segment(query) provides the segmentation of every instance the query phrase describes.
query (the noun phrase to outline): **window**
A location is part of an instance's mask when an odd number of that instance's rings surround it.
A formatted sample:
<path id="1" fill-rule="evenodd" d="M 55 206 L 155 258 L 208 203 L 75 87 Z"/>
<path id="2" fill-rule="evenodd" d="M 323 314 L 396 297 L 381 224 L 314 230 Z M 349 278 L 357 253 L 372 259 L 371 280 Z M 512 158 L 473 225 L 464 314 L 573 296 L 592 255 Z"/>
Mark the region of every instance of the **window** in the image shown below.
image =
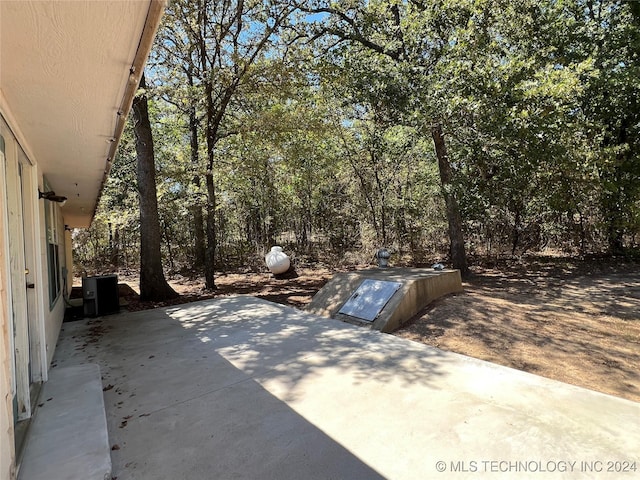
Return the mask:
<path id="1" fill-rule="evenodd" d="M 56 202 L 46 201 L 44 203 L 45 210 L 46 232 L 47 252 L 49 287 L 49 291 L 50 309 L 54 306 L 60 294 L 61 288 L 61 271 L 59 255 L 59 243 L 58 218 L 59 213 Z M 47 191 L 51 190 L 45 179 L 44 186 L 44 190 Z"/>

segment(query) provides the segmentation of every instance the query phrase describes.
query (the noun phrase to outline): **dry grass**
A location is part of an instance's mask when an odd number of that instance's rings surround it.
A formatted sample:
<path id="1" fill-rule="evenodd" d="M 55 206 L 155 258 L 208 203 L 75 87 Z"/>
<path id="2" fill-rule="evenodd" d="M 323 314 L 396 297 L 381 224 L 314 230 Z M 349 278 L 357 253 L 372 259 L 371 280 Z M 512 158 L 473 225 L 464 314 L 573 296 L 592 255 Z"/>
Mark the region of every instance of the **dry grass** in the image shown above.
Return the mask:
<path id="1" fill-rule="evenodd" d="M 640 273 L 635 269 L 624 268 L 620 271 L 589 271 L 582 268 L 562 268 L 552 265 L 545 268 L 517 268 L 509 271 L 487 270 L 480 272 L 464 284 L 465 292 L 437 300 L 395 334 L 405 338 L 587 388 L 640 402 Z"/>

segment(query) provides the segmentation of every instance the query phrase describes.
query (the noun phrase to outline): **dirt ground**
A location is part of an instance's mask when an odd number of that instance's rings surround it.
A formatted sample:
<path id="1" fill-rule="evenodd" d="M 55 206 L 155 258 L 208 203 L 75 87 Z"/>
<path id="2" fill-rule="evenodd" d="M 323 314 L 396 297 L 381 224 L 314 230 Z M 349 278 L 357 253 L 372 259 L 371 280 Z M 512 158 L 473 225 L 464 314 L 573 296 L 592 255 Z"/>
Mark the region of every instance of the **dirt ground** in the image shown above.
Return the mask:
<path id="1" fill-rule="evenodd" d="M 640 402 L 640 265 L 611 260 L 586 262 L 553 258 L 529 261 L 496 268 L 475 268 L 470 279 L 464 282 L 464 292 L 442 298 L 430 305 L 394 334 L 405 338 L 605 393 Z M 169 281 L 182 296 L 176 301 L 160 304 L 140 303 L 135 292 L 131 291 L 128 298 L 130 311 L 232 294 L 248 294 L 301 309 L 333 274 L 326 268 L 313 269 L 298 269 L 296 278 L 278 279 L 267 273 L 228 274 L 219 276 L 216 281 L 218 289 L 214 294 L 203 292 L 201 279 L 175 278 Z M 137 291 L 135 280 L 128 279 L 127 283 Z"/>
<path id="2" fill-rule="evenodd" d="M 464 292 L 437 300 L 397 332 L 399 336 L 447 350 L 467 355 L 590 389 L 640 402 L 640 270 L 635 267 L 616 269 L 608 267 L 592 271 L 584 266 L 568 263 L 564 265 L 540 264 L 506 270 L 487 269 L 480 271 L 464 284 Z"/>

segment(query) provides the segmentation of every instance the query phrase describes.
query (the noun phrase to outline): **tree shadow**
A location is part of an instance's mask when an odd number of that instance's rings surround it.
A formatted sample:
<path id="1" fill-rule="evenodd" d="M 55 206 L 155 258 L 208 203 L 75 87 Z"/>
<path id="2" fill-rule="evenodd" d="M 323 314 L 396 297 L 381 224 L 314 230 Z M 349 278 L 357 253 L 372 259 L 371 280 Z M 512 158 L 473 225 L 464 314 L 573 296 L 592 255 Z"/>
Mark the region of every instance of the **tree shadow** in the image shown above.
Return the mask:
<path id="1" fill-rule="evenodd" d="M 516 268 L 505 271 L 488 271 L 469 280 L 465 286 L 465 292 L 437 300 L 405 326 L 400 335 L 493 362 L 630 399 L 640 402 L 640 377 L 637 371 L 640 355 L 637 347 L 640 336 L 640 275 L 636 272 L 623 272 L 602 267 L 590 275 L 584 265 L 547 263 L 535 268 Z M 466 338 L 473 344 L 472 348 L 463 344 Z"/>
<path id="2" fill-rule="evenodd" d="M 292 478 L 329 478 L 380 479 L 384 476 L 336 440 L 336 432 L 349 432 L 351 419 L 345 409 L 335 407 L 358 401 L 350 396 L 354 386 L 374 383 L 374 392 L 393 384 L 406 388 L 420 383 L 437 389 L 442 352 L 409 343 L 395 337 L 372 332 L 251 297 L 230 297 L 152 310 L 131 312 L 65 325 L 54 359 L 58 366 L 90 362 L 101 365 L 110 439 L 116 447 L 112 453 L 115 477 L 122 478 Z M 317 388 L 333 388 L 334 374 L 339 384 L 330 405 L 300 413 Z M 317 417 L 333 418 L 332 427 L 316 427 Z M 384 444 L 364 437 L 361 442 L 370 442 L 373 449 Z M 384 430 L 371 425 L 371 433 L 384 435 Z"/>

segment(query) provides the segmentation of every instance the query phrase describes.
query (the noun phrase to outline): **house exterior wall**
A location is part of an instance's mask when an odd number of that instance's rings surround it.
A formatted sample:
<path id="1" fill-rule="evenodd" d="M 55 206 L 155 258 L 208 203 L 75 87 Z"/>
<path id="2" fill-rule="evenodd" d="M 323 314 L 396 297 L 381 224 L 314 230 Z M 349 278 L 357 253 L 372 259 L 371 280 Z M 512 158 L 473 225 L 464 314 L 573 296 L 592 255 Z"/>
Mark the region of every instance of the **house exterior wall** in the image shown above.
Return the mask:
<path id="1" fill-rule="evenodd" d="M 44 278 L 44 309 L 45 347 L 45 354 L 47 369 L 51 362 L 54 354 L 57 341 L 63 321 L 65 308 L 64 292 L 62 292 L 65 286 L 64 280 L 60 286 L 61 293 L 53 305 L 50 305 L 47 293 L 49 289 L 48 262 L 46 247 L 43 251 L 41 259 L 41 271 L 45 273 Z M 56 228 L 59 233 L 60 243 L 65 241 L 66 237 L 64 234 L 64 220 L 62 214 L 57 217 Z M 59 261 L 61 267 L 66 265 L 66 254 L 67 248 L 65 244 L 61 243 L 59 246 Z M 46 245 L 46 229 L 42 227 L 41 232 L 42 235 L 41 242 Z M 60 208 L 55 204 L 55 208 Z"/>
<path id="2" fill-rule="evenodd" d="M 80 2 L 39 1 L 5 2 L 0 0 L 0 29 L 2 33 L 0 70 L 5 73 L 0 80 L 0 135 L 7 140 L 6 155 L 0 153 L 0 480 L 14 479 L 15 475 L 14 419 L 29 417 L 29 382 L 45 382 L 64 317 L 65 303 L 62 291 L 72 287 L 71 235 L 65 230 L 65 223 L 77 229 L 89 226 L 120 137 L 167 0 Z M 50 239 L 51 209 L 56 210 L 55 223 L 58 265 L 67 267 L 58 282 L 50 276 L 52 249 Z M 38 197 L 38 192 L 56 189 L 70 198 L 64 208 Z M 50 288 L 61 292 L 53 301 Z M 56 188 L 46 188 L 48 179 Z M 77 65 L 87 66 L 79 71 Z"/>
<path id="3" fill-rule="evenodd" d="M 63 271 L 70 268 L 70 247 L 66 243 L 70 237 L 65 230 L 64 219 L 60 205 L 38 198 L 38 190 L 43 191 L 46 181 L 34 159 L 27 157 L 28 146 L 16 139 L 21 137 L 13 133 L 20 127 L 10 122 L 12 118 L 5 105 L 0 111 L 0 161 L 0 457 L 0 480 L 14 479 L 16 475 L 14 425 L 16 420 L 23 420 L 31 417 L 30 383 L 47 381 L 47 372 L 52 359 L 64 316 L 66 279 Z M 49 271 L 51 267 L 47 223 L 47 208 L 53 221 L 50 225 L 56 233 L 60 280 L 53 288 L 58 291 L 53 302 L 50 293 L 51 284 Z M 27 288 L 27 284 L 32 284 L 34 288 Z"/>
<path id="4" fill-rule="evenodd" d="M 73 264 L 73 256 L 72 249 L 73 245 L 71 231 L 65 229 L 64 233 L 65 237 L 64 239 L 65 249 L 65 265 L 67 273 L 65 286 L 66 287 L 65 295 L 70 296 L 72 290 L 73 284 L 74 271 Z"/>

